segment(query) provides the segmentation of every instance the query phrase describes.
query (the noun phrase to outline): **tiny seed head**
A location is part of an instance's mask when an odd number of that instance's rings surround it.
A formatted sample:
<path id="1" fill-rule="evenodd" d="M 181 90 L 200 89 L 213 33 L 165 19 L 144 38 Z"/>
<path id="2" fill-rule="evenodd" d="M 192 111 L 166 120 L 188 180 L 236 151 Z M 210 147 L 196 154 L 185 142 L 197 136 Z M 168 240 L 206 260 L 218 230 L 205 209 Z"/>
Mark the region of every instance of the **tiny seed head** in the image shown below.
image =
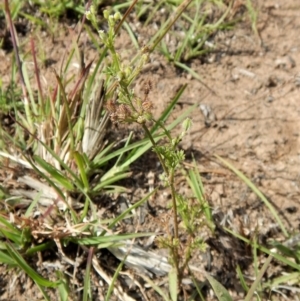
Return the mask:
<path id="1" fill-rule="evenodd" d="M 150 101 L 145 101 L 142 103 L 142 107 L 145 112 L 150 112 L 153 108 L 153 103 Z"/>

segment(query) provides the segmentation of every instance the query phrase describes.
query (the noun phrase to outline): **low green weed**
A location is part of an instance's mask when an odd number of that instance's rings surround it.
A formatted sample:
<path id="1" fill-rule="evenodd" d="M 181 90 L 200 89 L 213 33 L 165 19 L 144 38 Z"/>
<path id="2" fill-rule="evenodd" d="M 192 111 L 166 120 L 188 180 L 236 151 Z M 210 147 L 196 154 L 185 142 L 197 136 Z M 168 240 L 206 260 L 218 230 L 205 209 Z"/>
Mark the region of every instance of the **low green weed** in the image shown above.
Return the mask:
<path id="1" fill-rule="evenodd" d="M 12 136 L 1 136 L 2 141 L 7 147 L 0 152 L 3 168 L 5 163 L 16 172 L 17 179 L 26 189 L 18 188 L 4 192 L 2 205 L 6 209 L 0 221 L 2 238 L 7 240 L 2 242 L 1 262 L 24 271 L 38 286 L 47 301 L 50 297 L 45 288 L 56 287 L 61 298 L 65 299 L 70 292 L 62 275 L 57 275 L 57 280 L 49 281 L 43 278 L 27 263 L 27 259 L 56 247 L 63 260 L 74 265 L 74 259 L 65 254 L 64 248 L 71 244 L 77 246 L 78 252 L 87 258 L 86 273 L 82 298 L 87 301 L 92 299 L 90 272 L 93 267 L 107 281 L 110 288 L 106 298 L 108 301 L 113 289 L 114 283 L 122 266 L 117 270 L 113 279 L 106 276 L 97 262 L 95 252 L 103 247 L 114 251 L 124 242 L 143 236 L 150 236 L 154 233 L 113 234 L 114 227 L 151 196 L 155 190 L 118 216 L 108 221 L 99 220 L 94 198 L 105 193 L 119 193 L 125 189 L 116 183 L 130 176 L 129 166 L 151 148 L 156 154 L 163 169 L 161 180 L 164 186 L 170 190 L 172 196 L 173 228 L 167 238 L 160 239 L 160 244 L 169 248 L 173 268 L 170 272 L 170 294 L 174 301 L 180 290 L 183 271 L 188 265 L 193 250 L 204 247 L 203 240 L 194 237 L 194 221 L 200 217 L 203 211 L 208 211 L 202 196 L 198 207 L 188 207 L 189 200 L 177 192 L 174 182 L 176 172 L 180 170 L 184 157 L 183 151 L 179 149 L 179 143 L 191 126 L 191 122 L 187 117 L 193 107 L 183 114 L 168 126 L 165 123 L 185 87 L 180 90 L 168 107 L 158 120 L 154 120 L 152 114 L 153 104 L 147 98 L 152 89 L 151 81 L 146 82 L 142 96 L 135 95 L 131 86 L 148 60 L 151 53 L 191 1 L 184 1 L 156 37 L 138 51 L 136 55 L 128 65 L 124 64 L 115 48 L 115 39 L 121 25 L 126 20 L 117 12 L 111 16 L 106 10 L 104 16 L 108 23 L 108 32 L 99 30 L 100 43 L 104 44 L 93 72 L 90 63 L 81 62 L 78 74 L 74 74 L 70 81 L 68 73 L 70 63 L 78 51 L 75 46 L 60 73 L 54 71 L 56 85 L 45 90 L 42 85 L 35 41 L 31 38 L 30 43 L 37 94 L 32 87 L 33 79 L 27 69 L 25 58 L 20 55 L 20 49 L 15 36 L 13 21 L 8 5 L 8 1 L 5 1 L 7 17 L 13 41 L 15 56 L 15 69 L 19 71 L 22 104 L 22 108 L 15 111 L 14 119 L 16 130 Z M 117 143 L 105 143 L 106 131 L 111 123 L 136 123 L 145 131 L 145 139 L 133 143 L 130 136 L 124 140 L 124 146 L 117 149 Z M 185 250 L 181 250 L 178 215 L 182 218 L 190 236 L 189 243 Z M 24 214 L 10 222 L 9 215 L 13 208 L 28 208 Z M 91 6 L 86 16 L 98 31 L 95 6 Z M 181 134 L 173 137 L 170 130 L 182 122 Z M 37 218 L 32 218 L 41 207 L 45 208 Z M 104 60 L 108 52 L 112 60 Z M 127 9 L 132 11 L 134 3 Z"/>
<path id="2" fill-rule="evenodd" d="M 148 97 L 152 89 L 151 79 L 144 84 L 142 95 L 136 95 L 132 87 L 152 52 L 160 45 L 161 50 L 168 59 L 197 77 L 193 71 L 187 67 L 186 62 L 205 53 L 205 42 L 218 30 L 231 28 L 232 24 L 226 20 L 231 6 L 225 7 L 223 1 L 157 1 L 154 6 L 136 0 L 113 5 L 114 14 L 104 10 L 104 18 L 108 24 L 106 32 L 98 28 L 97 1 L 86 12 L 83 1 L 37 1 L 31 2 L 41 7 L 41 11 L 55 19 L 70 9 L 76 13 L 85 15 L 99 35 L 93 42 L 97 47 L 99 55 L 92 68 L 92 62 L 86 63 L 80 60 L 80 52 L 76 43 L 60 72 L 54 71 L 56 82 L 54 86 L 43 88 L 38 61 L 43 59 L 43 53 L 39 51 L 40 44 L 31 39 L 30 48 L 34 69 L 35 85 L 25 63 L 26 57 L 20 56 L 20 47 L 15 39 L 13 43 L 15 54 L 12 78 L 19 72 L 20 95 L 14 94 L 11 101 L 7 92 L 1 94 L 1 111 L 10 113 L 14 123 L 14 133 L 5 133 L 5 128 L 1 127 L 1 168 L 10 170 L 12 178 L 16 180 L 16 190 L 1 186 L 0 243 L 0 262 L 12 268 L 24 271 L 36 284 L 46 300 L 51 300 L 47 288 L 55 288 L 60 300 L 67 300 L 76 291 L 68 283 L 69 277 L 61 273 L 56 273 L 56 279 L 51 281 L 40 276 L 28 262 L 33 258 L 37 258 L 46 251 L 56 250 L 65 261 L 77 271 L 76 258 L 70 256 L 64 252 L 69 245 L 74 246 L 86 262 L 83 289 L 80 299 L 93 300 L 91 273 L 95 271 L 109 286 L 104 300 L 109 300 L 113 294 L 123 300 L 127 295 L 117 283 L 120 271 L 130 255 L 130 248 L 119 259 L 118 252 L 128 242 L 140 237 L 149 236 L 154 233 L 116 233 L 114 228 L 157 191 L 158 187 L 119 215 L 109 219 L 99 219 L 99 210 L 94 200 L 105 194 L 118 194 L 127 190 L 118 183 L 131 176 L 130 165 L 151 149 L 155 153 L 162 169 L 160 183 L 171 195 L 172 226 L 165 238 L 158 238 L 159 245 L 169 250 L 169 290 L 168 294 L 145 275 L 140 276 L 165 300 L 178 300 L 181 293 L 183 276 L 195 251 L 204 250 L 206 245 L 202 238 L 196 235 L 199 228 L 206 227 L 214 231 L 214 223 L 211 211 L 205 196 L 205 190 L 195 162 L 193 168 L 186 173 L 182 167 L 186 155 L 178 146 L 193 124 L 188 116 L 194 107 L 184 112 L 170 124 L 166 122 L 185 88 L 180 89 L 168 107 L 156 121 L 152 116 L 153 105 Z M 260 270 L 256 260 L 257 281 L 249 285 L 241 271 L 237 272 L 245 291 L 247 300 L 251 300 L 256 291 L 276 289 L 286 281 L 295 282 L 299 274 L 299 251 L 290 245 L 273 243 L 276 253 L 231 231 L 234 236 L 253 246 L 253 252 L 261 251 L 269 255 L 265 264 Z M 159 9 L 166 5 L 170 13 L 170 18 L 162 24 L 156 35 L 147 43 L 140 47 L 130 26 L 125 20 L 134 7 L 141 18 L 149 9 L 153 9 L 147 15 L 146 24 L 152 20 Z M 144 130 L 144 139 L 133 142 L 132 133 L 120 142 L 107 142 L 107 132 L 112 124 L 127 125 L 135 124 Z M 115 40 L 122 24 L 129 33 L 137 50 L 136 54 L 130 62 L 123 62 L 115 47 Z M 264 283 L 259 283 L 273 258 L 289 266 L 293 271 L 286 276 Z M 109 249 L 121 262 L 112 277 L 103 270 L 97 258 L 97 249 Z M 264 202 L 287 237 L 288 233 L 272 205 L 250 181 L 221 158 L 220 161 L 236 173 Z M 20 2 L 12 1 L 9 9 L 7 0 L 5 10 L 12 38 L 15 34 L 13 21 L 21 12 Z M 214 290 L 219 300 L 232 300 L 227 290 L 208 274 L 204 275 Z M 193 194 L 192 198 L 179 193 L 175 184 L 177 173 L 184 174 Z M 206 8 L 213 4 L 221 5 L 224 13 L 212 24 L 208 24 L 209 12 Z M 167 33 L 177 35 L 178 47 L 172 51 L 163 39 Z M 69 75 L 71 61 L 77 58 L 80 68 L 77 74 Z M 194 280 L 195 290 L 193 296 L 202 298 L 202 287 Z M 192 4 L 194 16 L 183 12 Z M 180 133 L 175 135 L 172 130 L 181 123 Z M 182 233 L 188 238 L 184 246 L 181 241 Z M 123 18 L 119 11 L 124 8 L 128 9 Z M 173 30 L 175 22 L 181 17 L 180 22 L 176 23 L 179 30 Z M 295 261 L 291 260 L 286 256 L 292 256 Z M 247 1 L 248 9 L 253 9 Z"/>
<path id="3" fill-rule="evenodd" d="M 144 87 L 144 94 L 142 97 L 135 95 L 130 86 L 133 81 L 140 72 L 144 64 L 148 61 L 149 49 L 153 49 L 156 46 L 145 46 L 129 65 L 124 65 L 116 51 L 114 40 L 116 35 L 115 30 L 116 23 L 121 18 L 119 13 L 110 16 L 105 10 L 104 16 L 108 21 L 109 28 L 107 34 L 103 31 L 99 31 L 99 36 L 101 41 L 107 48 L 111 56 L 111 61 L 104 71 L 107 75 L 109 80 L 114 80 L 115 88 L 118 92 L 117 96 L 117 100 L 109 100 L 106 107 L 110 115 L 111 120 L 116 123 L 138 123 L 143 129 L 147 138 L 151 141 L 152 147 L 158 158 L 163 169 L 161 180 L 164 186 L 170 189 L 172 200 L 173 220 L 174 234 L 169 234 L 169 238 L 160 240 L 161 245 L 169 249 L 174 267 L 175 277 L 170 278 L 176 283 L 180 285 L 183 271 L 189 261 L 193 249 L 201 246 L 202 242 L 193 238 L 194 228 L 195 223 L 192 216 L 197 210 L 188 206 L 188 202 L 185 197 L 179 194 L 176 190 L 174 182 L 176 170 L 180 167 L 185 157 L 183 151 L 178 148 L 179 143 L 191 126 L 191 121 L 188 119 L 184 120 L 182 132 L 176 137 L 172 137 L 170 132 L 161 121 L 153 120 L 152 111 L 153 104 L 148 100 L 148 96 L 152 88 L 149 80 Z M 178 214 L 182 217 L 191 239 L 184 256 L 179 256 L 179 252 L 180 246 L 179 241 Z M 157 128 L 161 130 L 168 142 L 161 145 L 157 144 L 153 132 L 148 126 L 148 121 L 153 121 Z M 94 10 L 92 6 L 90 10 L 86 16 L 97 29 L 97 22 Z M 173 294 L 178 291 L 179 287 L 172 285 L 173 289 Z M 157 39 L 154 43 L 158 44 Z"/>

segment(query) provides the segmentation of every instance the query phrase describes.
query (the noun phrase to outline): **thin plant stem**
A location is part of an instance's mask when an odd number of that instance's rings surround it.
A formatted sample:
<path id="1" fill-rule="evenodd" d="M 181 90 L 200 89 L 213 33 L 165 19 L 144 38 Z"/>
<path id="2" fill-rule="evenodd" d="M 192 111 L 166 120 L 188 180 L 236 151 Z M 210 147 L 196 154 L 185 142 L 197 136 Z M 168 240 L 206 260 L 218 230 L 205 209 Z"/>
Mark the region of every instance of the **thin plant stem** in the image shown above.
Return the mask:
<path id="1" fill-rule="evenodd" d="M 177 217 L 177 208 L 176 197 L 176 193 L 174 185 L 174 169 L 170 170 L 166 167 L 165 163 L 160 153 L 156 152 L 157 155 L 165 173 L 168 177 L 169 184 L 171 192 L 172 201 L 173 213 L 173 217 L 174 235 L 173 237 L 176 241 L 176 245 L 179 237 L 179 235 Z M 180 273 L 178 255 L 178 250 L 177 246 L 174 248 L 173 244 L 171 250 L 173 257 L 174 263 L 180 284 Z M 146 134 L 150 140 L 154 148 L 157 146 L 157 145 L 148 129 L 145 124 L 141 124 Z"/>
<path id="2" fill-rule="evenodd" d="M 247 294 L 247 295 L 244 300 L 246 301 L 250 301 L 254 294 L 262 278 L 270 264 L 273 258 L 272 254 L 270 254 L 264 264 L 256 278 L 256 279 L 253 283 Z"/>
<path id="3" fill-rule="evenodd" d="M 177 239 L 178 239 L 179 236 L 178 231 L 177 214 L 177 213 L 176 194 L 174 184 L 174 170 L 172 169 L 169 175 L 169 181 L 171 190 L 172 200 L 173 209 L 174 221 L 174 238 Z"/>
<path id="4" fill-rule="evenodd" d="M 179 237 L 178 230 L 177 212 L 176 195 L 174 184 L 174 169 L 172 169 L 169 175 L 169 180 L 171 192 L 172 199 L 173 215 L 174 233 L 175 245 L 175 249 L 172 240 L 172 250 L 174 263 L 176 270 L 176 271 L 178 278 L 178 284 L 181 283 L 181 275 L 179 267 L 178 249 L 177 245 Z"/>
<path id="5" fill-rule="evenodd" d="M 154 148 L 155 147 L 157 146 L 157 145 L 152 136 L 149 130 L 148 129 L 145 124 L 142 124 L 142 126 L 147 136 L 150 140 Z M 161 156 L 161 154 L 157 152 L 157 155 L 160 162 L 166 175 L 169 177 L 169 172 Z"/>

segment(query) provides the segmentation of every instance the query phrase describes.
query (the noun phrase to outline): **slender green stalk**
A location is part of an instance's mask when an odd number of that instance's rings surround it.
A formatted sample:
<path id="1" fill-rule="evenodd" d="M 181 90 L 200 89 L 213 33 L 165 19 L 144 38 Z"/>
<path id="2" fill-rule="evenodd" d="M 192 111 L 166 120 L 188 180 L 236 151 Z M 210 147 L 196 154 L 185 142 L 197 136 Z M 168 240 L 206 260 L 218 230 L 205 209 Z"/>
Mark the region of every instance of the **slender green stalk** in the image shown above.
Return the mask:
<path id="1" fill-rule="evenodd" d="M 181 282 L 181 275 L 179 265 L 178 245 L 179 237 L 178 228 L 177 213 L 176 194 L 175 188 L 174 185 L 174 170 L 171 170 L 169 177 L 170 186 L 172 199 L 173 217 L 174 234 L 174 238 L 172 242 L 172 250 L 174 263 L 178 277 L 178 284 L 182 283 Z"/>
<path id="2" fill-rule="evenodd" d="M 152 84 L 150 80 L 144 83 L 144 97 L 138 97 L 130 87 L 132 83 L 140 73 L 144 65 L 149 59 L 149 54 L 157 45 L 186 8 L 192 0 L 186 0 L 178 8 L 174 16 L 161 31 L 150 49 L 143 47 L 136 57 L 127 66 L 123 63 L 115 48 L 115 42 L 116 32 L 124 19 L 118 12 L 112 15 L 107 11 L 103 12 L 104 17 L 107 21 L 109 27 L 107 32 L 99 31 L 99 36 L 111 55 L 112 61 L 106 72 L 109 79 L 115 79 L 107 91 L 118 91 L 113 98 L 108 100 L 106 104 L 106 108 L 112 121 L 118 123 L 137 123 L 143 128 L 146 136 L 148 137 L 163 168 L 165 185 L 170 188 L 172 201 L 174 234 L 171 235 L 167 244 L 172 256 L 174 266 L 177 274 L 178 284 L 179 289 L 181 282 L 181 274 L 179 252 L 179 241 L 177 197 L 174 181 L 175 171 L 184 159 L 184 152 L 178 149 L 178 144 L 189 128 L 190 122 L 184 120 L 183 127 L 183 132 L 177 137 L 173 138 L 170 133 L 161 122 L 156 122 L 157 126 L 161 128 L 168 139 L 167 145 L 157 145 L 150 131 L 147 127 L 147 122 L 153 120 L 152 113 L 153 103 L 147 99 L 152 88 Z M 97 27 L 95 9 L 92 5 L 85 16 Z M 122 20 L 116 30 L 115 23 Z M 134 6 L 134 3 L 129 9 Z"/>
<path id="3" fill-rule="evenodd" d="M 170 175 L 169 173 L 170 190 L 171 188 L 172 200 L 173 209 L 174 219 L 174 235 L 175 239 L 178 239 L 179 235 L 178 234 L 178 230 L 177 213 L 176 195 L 176 193 L 174 183 L 174 170 L 171 170 Z"/>
<path id="4" fill-rule="evenodd" d="M 181 280 L 180 273 L 179 264 L 177 243 L 179 238 L 178 224 L 177 217 L 177 209 L 176 196 L 176 192 L 174 184 L 174 169 L 169 170 L 166 165 L 159 151 L 156 151 L 156 153 L 165 173 L 168 178 L 170 190 L 171 190 L 172 203 L 173 213 L 173 217 L 174 235 L 172 241 L 172 246 L 171 251 L 173 255 L 174 264 L 177 272 L 178 277 L 178 281 L 180 284 L 180 278 Z M 155 150 L 157 145 L 153 138 L 150 132 L 145 124 L 141 124 L 147 136 L 151 142 L 153 146 Z M 174 245 L 174 241 L 175 243 L 175 248 Z"/>
<path id="5" fill-rule="evenodd" d="M 260 271 L 248 292 L 246 297 L 245 297 L 244 301 L 249 301 L 251 300 L 253 296 L 255 291 L 259 285 L 262 278 L 270 264 L 273 258 L 274 257 L 270 254 Z"/>
<path id="6" fill-rule="evenodd" d="M 149 130 L 145 124 L 142 124 L 142 126 L 147 136 L 150 140 L 154 148 L 157 146 L 157 145 L 152 136 Z M 162 158 L 160 153 L 158 152 L 157 151 L 157 155 L 160 162 L 166 175 L 169 176 L 169 172 L 165 165 L 164 160 Z"/>

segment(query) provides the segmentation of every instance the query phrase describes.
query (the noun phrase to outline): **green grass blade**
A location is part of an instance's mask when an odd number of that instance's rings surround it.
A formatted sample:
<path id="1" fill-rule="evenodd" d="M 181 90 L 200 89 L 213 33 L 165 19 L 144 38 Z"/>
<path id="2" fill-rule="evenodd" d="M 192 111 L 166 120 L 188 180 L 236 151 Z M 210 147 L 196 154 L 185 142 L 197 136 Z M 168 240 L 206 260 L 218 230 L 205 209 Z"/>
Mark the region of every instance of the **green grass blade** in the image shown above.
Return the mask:
<path id="1" fill-rule="evenodd" d="M 299 261 L 299 254 L 297 254 L 293 248 L 290 248 L 282 244 L 275 241 L 274 241 L 270 243 L 272 246 L 276 247 L 276 249 L 280 251 L 283 255 L 287 257 L 291 257 L 295 258 L 296 261 Z"/>
<path id="2" fill-rule="evenodd" d="M 27 219 L 28 218 L 31 216 L 32 216 L 32 212 L 34 208 L 37 204 L 42 193 L 42 191 L 40 191 L 35 198 L 31 203 L 27 209 L 24 215 Z"/>
<path id="3" fill-rule="evenodd" d="M 94 253 L 94 249 L 93 247 L 89 249 L 87 262 L 85 274 L 84 281 L 84 285 L 83 298 L 82 300 L 84 301 L 88 301 L 89 299 L 88 297 L 90 296 L 90 301 L 92 296 L 91 289 L 90 277 L 91 271 L 92 260 Z"/>
<path id="4" fill-rule="evenodd" d="M 71 237 L 67 240 L 72 241 L 80 245 L 97 245 L 97 248 L 102 248 L 102 244 L 105 244 L 105 247 L 107 247 L 107 243 L 113 244 L 117 242 L 143 237 L 145 237 L 153 235 L 155 233 L 131 233 L 127 234 L 121 234 L 113 235 L 99 236 L 91 237 L 79 238 L 75 238 Z"/>
<path id="5" fill-rule="evenodd" d="M 10 240 L 16 244 L 17 246 L 21 247 L 22 243 L 22 232 L 1 216 L 0 217 L 0 224 L 2 224 L 0 230 L 0 236 L 4 237 Z"/>
<path id="6" fill-rule="evenodd" d="M 89 184 L 86 172 L 84 165 L 85 165 L 85 162 L 83 157 L 79 152 L 75 151 L 73 154 L 77 165 L 79 170 L 79 173 L 81 177 L 83 184 L 84 187 L 87 191 L 89 187 Z"/>
<path id="7" fill-rule="evenodd" d="M 61 189 L 48 177 L 36 167 L 35 163 L 30 160 L 32 159 L 28 157 L 26 158 L 29 163 L 36 172 L 38 174 L 47 181 L 52 188 L 55 189 L 55 190 L 60 197 L 62 201 L 64 201 L 67 206 L 71 212 L 74 219 L 75 221 L 76 219 L 76 215 L 72 208 L 70 207 L 68 203 L 65 199 L 65 197 Z"/>
<path id="8" fill-rule="evenodd" d="M 132 210 L 137 208 L 143 204 L 152 194 L 156 193 L 157 189 L 157 188 L 151 192 L 146 195 L 146 196 L 123 212 L 116 218 L 112 221 L 108 227 L 110 229 L 112 229 L 117 223 L 125 218 Z M 103 236 L 104 234 L 106 232 L 103 232 Z"/>
<path id="9" fill-rule="evenodd" d="M 37 18 L 32 15 L 27 14 L 23 12 L 20 12 L 21 17 L 22 16 L 34 24 L 39 26 L 46 27 L 46 23 L 44 21 L 43 22 L 41 18 Z"/>
<path id="10" fill-rule="evenodd" d="M 195 278 L 189 267 L 188 268 L 188 269 L 191 275 L 193 283 L 196 289 L 195 293 L 190 297 L 188 301 L 194 301 L 196 296 L 197 296 L 198 293 L 198 295 L 202 301 L 206 301 L 205 300 L 201 292 L 202 287 L 203 289 L 204 283 L 204 282 L 200 284 L 199 283 Z"/>
<path id="11" fill-rule="evenodd" d="M 167 119 L 173 110 L 176 104 L 184 92 L 187 86 L 186 84 L 182 86 L 177 93 L 170 104 L 162 114 L 150 131 L 152 135 L 154 134 L 159 127 L 159 124 L 163 124 Z"/>
<path id="12" fill-rule="evenodd" d="M 190 169 L 189 172 L 189 176 L 186 177 L 187 181 L 193 192 L 196 198 L 200 204 L 203 208 L 204 213 L 206 217 L 207 222 L 210 224 L 211 229 L 215 228 L 214 227 L 212 217 L 211 209 L 209 206 L 208 202 L 206 201 L 204 187 L 201 178 L 200 174 L 196 165 L 196 163 L 194 160 L 194 169 Z"/>
<path id="13" fill-rule="evenodd" d="M 56 287 L 60 283 L 58 282 L 53 282 L 46 279 L 41 276 L 32 269 L 23 258 L 19 253 L 18 251 L 13 248 L 10 244 L 6 244 L 6 247 L 9 254 L 18 266 L 20 268 L 33 280 L 36 284 L 45 287 Z"/>
<path id="14" fill-rule="evenodd" d="M 125 149 L 129 144 L 130 146 L 130 142 L 132 138 L 133 134 L 133 132 L 131 131 L 126 140 L 125 145 Z M 118 166 L 122 159 L 124 154 L 126 153 L 124 152 L 122 152 L 116 162 L 115 166 Z"/>
<path id="15" fill-rule="evenodd" d="M 135 35 L 132 30 L 129 24 L 125 21 L 123 24 L 123 25 L 127 31 L 130 38 L 134 46 L 137 50 L 139 50 L 139 46 L 138 42 L 135 37 Z"/>
<path id="16" fill-rule="evenodd" d="M 69 299 L 69 287 L 67 282 L 64 277 L 63 273 L 59 271 L 57 271 L 57 275 L 60 280 L 60 283 L 57 288 L 58 289 L 59 297 L 60 297 L 59 300 L 62 301 L 68 301 Z"/>
<path id="17" fill-rule="evenodd" d="M 103 178 L 101 178 L 100 183 L 96 186 L 94 187 L 93 191 L 99 191 L 103 189 L 111 184 L 116 183 L 116 182 L 129 177 L 131 174 L 131 172 L 123 172 L 122 167 L 116 167 L 112 169 L 108 171 L 109 172 L 105 174 Z"/>
<path id="18" fill-rule="evenodd" d="M 188 43 L 191 38 L 191 37 L 195 36 L 195 31 L 197 26 L 199 22 L 199 11 L 200 7 L 199 2 L 196 1 L 196 12 L 193 20 L 191 26 L 190 26 L 188 31 L 185 35 L 185 37 L 180 46 L 177 50 L 175 54 L 174 59 L 176 61 L 180 61 L 180 59 L 181 59 L 185 49 L 186 48 Z"/>
<path id="19" fill-rule="evenodd" d="M 41 244 L 27 249 L 25 253 L 26 255 L 31 256 L 36 253 L 38 252 L 42 252 L 42 251 L 50 249 L 51 247 L 55 246 L 55 243 L 52 239 L 51 241 L 44 243 Z"/>
<path id="20" fill-rule="evenodd" d="M 15 227 L 9 222 L 8 223 L 7 219 L 1 216 L 0 217 L 0 223 L 1 223 L 5 226 L 10 230 L 16 234 L 16 235 L 20 235 L 21 233 L 21 231 Z"/>
<path id="21" fill-rule="evenodd" d="M 10 6 L 12 20 L 15 20 L 16 18 L 19 14 L 21 9 L 24 4 L 22 1 L 9 1 L 11 2 Z"/>
<path id="22" fill-rule="evenodd" d="M 72 191 L 74 188 L 72 182 L 51 165 L 41 158 L 42 157 L 37 156 L 33 156 L 34 160 L 46 171 L 50 174 L 51 178 L 55 179 L 57 183 L 58 183 L 65 188 L 70 191 Z"/>
<path id="23" fill-rule="evenodd" d="M 156 283 L 146 276 L 142 274 L 140 274 L 140 277 L 144 279 L 145 282 L 149 284 L 151 288 L 155 290 L 162 298 L 162 300 L 167 301 L 171 301 L 168 297 L 163 291 Z"/>
<path id="24" fill-rule="evenodd" d="M 173 267 L 168 274 L 169 278 L 169 290 L 171 298 L 172 301 L 177 301 L 177 292 L 178 290 L 177 285 L 178 279 L 176 271 Z"/>
<path id="25" fill-rule="evenodd" d="M 21 248 L 22 244 L 22 236 L 20 235 L 16 235 L 18 234 L 5 230 L 7 229 L 0 229 L 0 235 L 1 233 L 2 237 L 4 237 L 13 242 L 20 248 Z"/>
<path id="26" fill-rule="evenodd" d="M 257 289 L 258 285 L 259 286 L 263 276 L 265 273 L 273 258 L 272 254 L 271 256 L 270 254 L 269 257 L 268 257 L 260 271 L 256 277 L 256 278 L 248 292 L 246 297 L 245 297 L 244 301 L 248 301 L 252 300 L 252 298 L 254 294 Z"/>
<path id="27" fill-rule="evenodd" d="M 196 72 L 190 68 L 186 65 L 182 63 L 178 62 L 174 62 L 174 63 L 176 66 L 181 68 L 189 73 L 196 79 L 204 86 L 210 91 L 211 91 L 215 94 L 212 89 L 205 84 L 202 80 L 202 79 L 197 72 Z"/>
<path id="28" fill-rule="evenodd" d="M 284 226 L 275 209 L 272 205 L 258 188 L 242 173 L 238 170 L 232 165 L 224 159 L 220 157 L 217 155 L 215 155 L 221 162 L 231 170 L 256 194 L 264 203 L 270 211 L 274 218 L 276 220 L 280 227 L 284 235 L 287 237 L 289 236 L 287 231 Z"/>
<path id="29" fill-rule="evenodd" d="M 41 292 L 43 296 L 46 301 L 52 301 L 45 291 L 44 289 L 40 284 L 36 283 Z"/>
<path id="30" fill-rule="evenodd" d="M 263 246 L 259 245 L 257 245 L 257 248 L 261 251 L 269 255 L 271 255 L 277 260 L 283 264 L 290 266 L 290 267 L 296 269 L 294 270 L 300 271 L 300 265 L 293 260 L 291 260 L 285 256 L 283 256 L 277 253 L 273 252 L 267 248 Z M 246 244 L 251 245 L 251 241 L 248 239 L 247 239 L 239 234 L 234 232 L 231 230 L 225 227 L 224 230 L 231 234 L 242 241 L 244 241 Z"/>
<path id="31" fill-rule="evenodd" d="M 291 285 L 295 284 L 298 285 L 299 281 L 299 272 L 297 271 L 298 272 L 289 273 L 282 276 L 276 277 L 276 278 L 269 281 L 263 283 L 263 288 L 266 289 L 270 289 L 278 287 L 279 285 L 288 283 Z"/>
<path id="32" fill-rule="evenodd" d="M 236 269 L 236 271 L 240 281 L 240 283 L 245 291 L 246 292 L 250 291 L 249 290 L 249 288 L 246 282 L 240 267 L 239 264 Z"/>
<path id="33" fill-rule="evenodd" d="M 0 261 L 1 263 L 9 265 L 11 267 L 16 267 L 18 266 L 15 261 L 11 258 L 12 257 L 8 255 L 4 252 L 0 251 Z"/>
<path id="34" fill-rule="evenodd" d="M 217 281 L 217 280 L 212 277 L 207 273 L 206 272 L 206 277 L 213 289 L 213 290 L 217 297 L 219 301 L 233 301 L 229 293 L 222 284 Z"/>
<path id="35" fill-rule="evenodd" d="M 110 298 L 114 288 L 115 283 L 120 272 L 126 260 L 127 256 L 124 256 L 124 258 L 120 263 L 113 276 L 112 280 L 110 284 L 107 292 L 105 297 L 105 301 L 109 301 L 112 299 Z"/>
<path id="36" fill-rule="evenodd" d="M 94 159 L 93 163 L 92 168 L 98 168 L 102 166 L 107 164 L 109 161 L 123 153 L 128 151 L 133 150 L 144 145 L 149 143 L 149 139 L 147 138 L 140 141 L 133 143 L 130 145 L 126 147 L 119 148 L 118 150 L 111 152 L 105 156 L 99 158 L 98 156 Z M 160 135 L 161 139 L 163 136 L 164 135 Z"/>
<path id="37" fill-rule="evenodd" d="M 144 24 L 146 26 L 148 26 L 149 23 L 157 13 L 157 12 L 161 6 L 165 1 L 166 0 L 160 0 L 151 11 Z M 151 3 L 150 1 L 148 6 L 147 8 L 146 3 L 143 3 L 143 6 L 141 12 L 138 14 L 140 15 L 144 13 L 145 13 L 146 10 L 150 8 L 148 7 L 152 7 L 152 5 L 156 2 Z"/>

